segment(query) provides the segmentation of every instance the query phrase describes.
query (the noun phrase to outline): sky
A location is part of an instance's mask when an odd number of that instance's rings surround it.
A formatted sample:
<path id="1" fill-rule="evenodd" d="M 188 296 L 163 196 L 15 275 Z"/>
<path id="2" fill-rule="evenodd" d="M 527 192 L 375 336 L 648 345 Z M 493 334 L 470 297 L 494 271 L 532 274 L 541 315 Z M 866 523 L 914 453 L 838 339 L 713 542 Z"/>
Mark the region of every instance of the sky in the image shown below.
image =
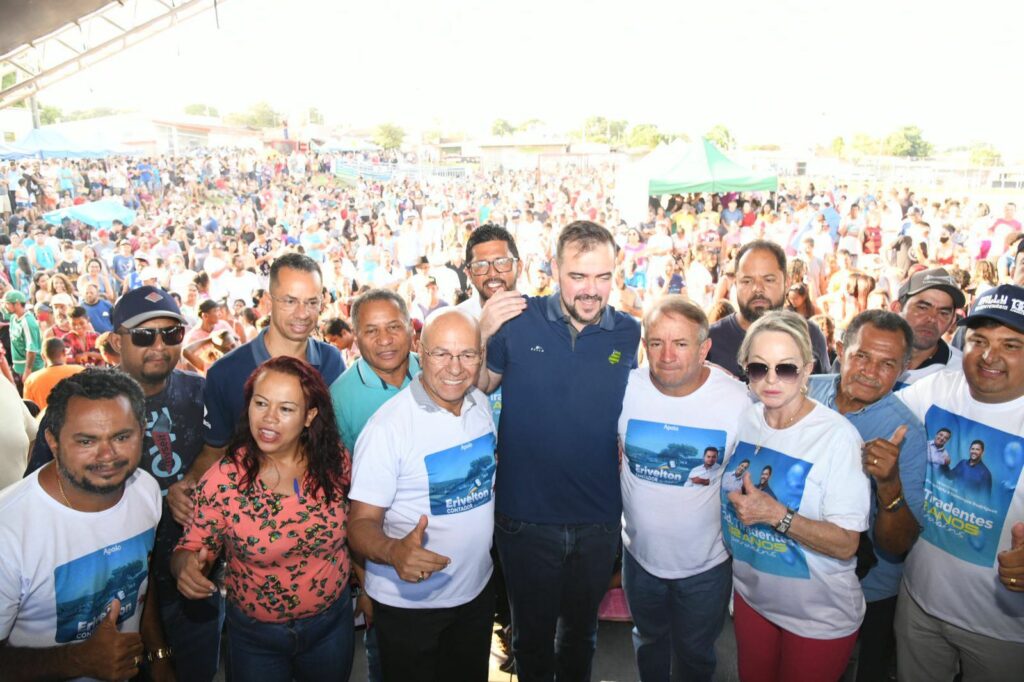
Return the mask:
<path id="1" fill-rule="evenodd" d="M 722 0 L 715 2 L 532 0 L 504 3 L 463 0 L 346 2 L 317 0 L 221 0 L 218 27 L 212 10 L 44 91 L 39 101 L 69 110 L 101 106 L 167 113 L 194 102 L 215 105 L 222 113 L 242 110 L 263 99 L 285 114 L 315 105 L 331 123 L 365 127 L 389 121 L 408 127 L 485 133 L 499 116 L 515 124 L 535 117 L 562 131 L 578 128 L 587 116 L 602 115 L 698 136 L 720 122 L 730 129 L 740 144 L 814 145 L 859 132 L 882 136 L 906 124 L 920 125 L 926 138 L 942 146 L 987 141 L 1006 151 L 1022 151 L 1021 32 L 1024 4 L 986 0 L 955 4 L 947 0 L 861 0 L 857 2 Z"/>

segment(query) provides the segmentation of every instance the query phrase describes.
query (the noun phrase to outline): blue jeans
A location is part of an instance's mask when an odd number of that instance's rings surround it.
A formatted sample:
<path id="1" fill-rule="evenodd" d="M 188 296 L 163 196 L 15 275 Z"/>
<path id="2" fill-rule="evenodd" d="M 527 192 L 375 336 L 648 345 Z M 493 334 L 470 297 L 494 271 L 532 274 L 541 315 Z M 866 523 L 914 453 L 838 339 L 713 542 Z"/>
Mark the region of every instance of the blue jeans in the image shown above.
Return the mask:
<path id="1" fill-rule="evenodd" d="M 264 682 L 319 681 L 334 680 L 346 682 L 351 673 L 354 645 L 353 614 L 350 590 L 347 586 L 335 603 L 321 613 L 310 617 L 279 623 L 262 622 L 253 619 L 232 603 L 227 604 L 228 641 L 232 682 Z"/>
<path id="2" fill-rule="evenodd" d="M 680 579 L 663 579 L 649 573 L 625 550 L 623 564 L 623 585 L 634 623 L 633 640 L 638 671 L 642 682 L 667 682 L 671 680 L 712 681 L 716 666 L 715 643 L 723 627 L 732 584 L 731 559 L 702 573 Z"/>
<path id="3" fill-rule="evenodd" d="M 367 678 L 368 682 L 382 682 L 383 677 L 382 670 L 379 645 L 376 626 L 372 625 L 365 629 L 363 637 L 367 666 Z"/>
<path id="4" fill-rule="evenodd" d="M 620 523 L 570 525 L 536 524 L 511 519 L 498 513 L 495 522 L 495 537 L 505 577 L 512 617 L 512 647 L 518 677 L 521 682 L 586 681 L 590 679 L 592 658 L 596 645 L 598 607 L 609 586 L 619 545 Z"/>
<path id="5" fill-rule="evenodd" d="M 176 594 L 166 601 L 160 600 L 160 614 L 166 642 L 174 651 L 173 662 L 178 680 L 208 682 L 214 678 L 218 670 L 222 629 L 225 617 L 224 601 L 219 593 L 203 600 L 188 600 L 175 590 Z"/>

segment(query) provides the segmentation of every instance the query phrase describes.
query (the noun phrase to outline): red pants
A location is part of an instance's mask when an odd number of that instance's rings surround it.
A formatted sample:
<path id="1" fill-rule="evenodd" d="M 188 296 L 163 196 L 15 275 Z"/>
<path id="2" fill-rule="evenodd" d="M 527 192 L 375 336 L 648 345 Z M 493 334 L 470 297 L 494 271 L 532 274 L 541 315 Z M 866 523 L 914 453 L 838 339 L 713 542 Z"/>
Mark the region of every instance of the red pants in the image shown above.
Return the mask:
<path id="1" fill-rule="evenodd" d="M 857 638 L 857 632 L 845 637 L 829 640 L 805 638 L 785 630 L 767 620 L 748 605 L 739 594 L 734 594 L 734 624 L 737 643 L 739 679 L 743 682 L 834 682 L 842 678 Z"/>

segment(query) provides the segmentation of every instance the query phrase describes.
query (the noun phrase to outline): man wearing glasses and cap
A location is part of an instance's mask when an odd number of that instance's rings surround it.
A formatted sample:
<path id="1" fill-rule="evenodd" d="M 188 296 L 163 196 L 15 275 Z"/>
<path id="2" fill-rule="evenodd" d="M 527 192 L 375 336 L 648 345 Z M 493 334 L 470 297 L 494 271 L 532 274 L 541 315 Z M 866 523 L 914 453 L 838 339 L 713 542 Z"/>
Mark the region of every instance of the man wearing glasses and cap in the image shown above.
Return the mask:
<path id="1" fill-rule="evenodd" d="M 924 523 L 920 538 L 907 557 L 896 613 L 897 658 L 899 678 L 909 682 L 953 679 L 960 670 L 963 681 L 1019 679 L 1024 662 L 1024 541 L 1022 468 L 1024 464 L 1024 287 L 1001 285 L 980 296 L 961 324 L 967 328 L 961 371 L 942 371 L 931 374 L 896 394 L 924 424 L 929 438 L 945 428 L 951 435 L 946 445 L 955 466 L 963 462 L 977 462 L 981 454 L 969 455 L 972 446 L 983 441 L 990 481 L 983 485 L 966 485 L 941 467 L 928 467 L 924 490 Z"/>
<path id="2" fill-rule="evenodd" d="M 218 670 L 220 633 L 223 621 L 223 604 L 219 594 L 202 601 L 188 601 L 177 590 L 176 582 L 169 572 L 169 558 L 184 529 L 174 519 L 166 501 L 169 488 L 183 479 L 202 450 L 203 397 L 204 379 L 197 375 L 175 369 L 180 359 L 185 330 L 185 320 L 173 298 L 162 289 L 145 285 L 120 297 L 112 312 L 111 321 L 116 331 L 111 343 L 120 354 L 120 368 L 141 385 L 145 398 L 145 418 L 140 468 L 152 475 L 159 484 L 164 501 L 153 554 L 152 579 L 157 591 L 163 628 L 170 648 L 162 654 L 172 655 L 179 680 L 211 680 Z M 29 473 L 41 467 L 53 458 L 47 439 L 37 438 L 29 465 Z M 47 429 L 48 416 L 44 416 L 39 429 Z"/>
<path id="3" fill-rule="evenodd" d="M 943 267 L 916 272 L 899 287 L 898 300 L 891 307 L 906 320 L 913 331 L 913 347 L 908 368 L 897 381 L 896 390 L 944 369 L 958 369 L 961 365 L 961 352 L 948 344 L 941 338 L 956 324 L 956 310 L 964 307 L 966 300 L 955 279 Z"/>

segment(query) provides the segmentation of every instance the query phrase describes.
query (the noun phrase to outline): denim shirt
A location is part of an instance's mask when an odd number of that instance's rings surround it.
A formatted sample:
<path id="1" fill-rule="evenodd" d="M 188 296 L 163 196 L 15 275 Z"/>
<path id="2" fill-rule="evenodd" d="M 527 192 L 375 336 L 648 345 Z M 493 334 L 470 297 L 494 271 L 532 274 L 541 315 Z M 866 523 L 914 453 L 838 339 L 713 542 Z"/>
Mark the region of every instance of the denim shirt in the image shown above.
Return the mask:
<path id="1" fill-rule="evenodd" d="M 877 438 L 889 439 L 899 426 L 906 425 L 907 431 L 901 447 L 898 461 L 899 475 L 906 503 L 919 525 L 923 525 L 924 483 L 926 471 L 927 440 L 924 426 L 902 401 L 891 392 L 876 402 L 860 410 L 844 415 L 858 431 L 865 442 Z M 871 602 L 897 596 L 905 556 L 895 556 L 882 551 L 873 537 L 874 521 L 879 512 L 875 482 L 872 478 L 871 516 L 872 540 L 878 562 L 861 582 L 866 601 Z M 814 375 L 809 380 L 809 397 L 838 412 L 835 401 L 840 381 L 839 375 Z"/>

